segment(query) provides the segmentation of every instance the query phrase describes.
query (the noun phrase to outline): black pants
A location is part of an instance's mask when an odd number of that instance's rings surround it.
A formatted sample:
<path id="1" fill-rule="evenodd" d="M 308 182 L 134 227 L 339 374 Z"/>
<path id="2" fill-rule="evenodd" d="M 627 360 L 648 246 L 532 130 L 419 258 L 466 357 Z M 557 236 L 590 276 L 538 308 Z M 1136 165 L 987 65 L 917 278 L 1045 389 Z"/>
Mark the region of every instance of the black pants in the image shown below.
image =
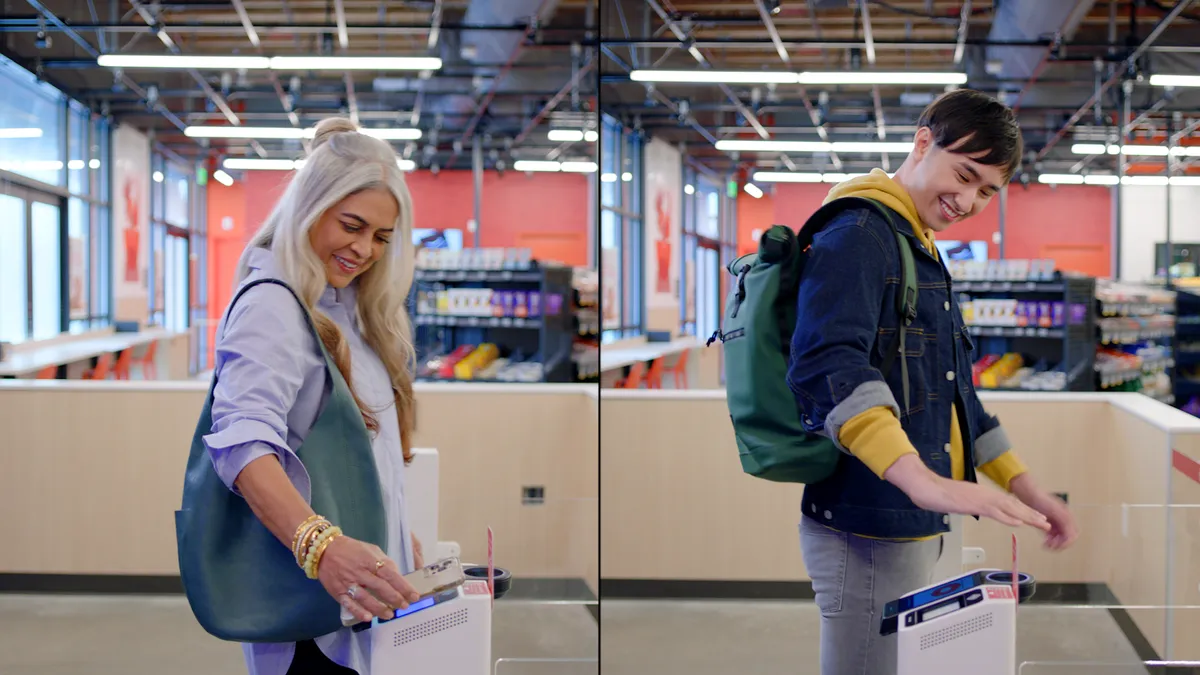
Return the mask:
<path id="1" fill-rule="evenodd" d="M 286 675 L 356 675 L 356 671 L 336 664 L 323 654 L 315 643 L 310 640 L 297 643 L 294 657 Z"/>

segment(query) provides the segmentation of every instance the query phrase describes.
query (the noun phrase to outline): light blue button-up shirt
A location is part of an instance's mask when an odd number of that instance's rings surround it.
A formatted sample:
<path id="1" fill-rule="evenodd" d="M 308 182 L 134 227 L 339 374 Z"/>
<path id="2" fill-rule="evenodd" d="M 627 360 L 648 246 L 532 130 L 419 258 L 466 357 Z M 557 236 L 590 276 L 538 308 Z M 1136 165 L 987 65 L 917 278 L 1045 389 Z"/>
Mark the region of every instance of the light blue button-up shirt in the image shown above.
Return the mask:
<path id="1" fill-rule="evenodd" d="M 310 477 L 296 453 L 329 396 L 325 388 L 325 360 L 296 299 L 284 288 L 274 284 L 261 284 L 245 293 L 218 326 L 214 373 L 217 380 L 212 408 L 213 432 L 204 438 L 217 473 L 230 489 L 246 464 L 272 453 L 279 458 L 289 479 L 307 502 L 311 500 Z M 365 342 L 356 317 L 356 283 L 344 289 L 326 288 L 316 307 L 339 326 L 350 348 L 354 390 L 376 417 L 380 427 L 371 440 L 380 477 L 389 531 L 387 555 L 397 562 L 403 575 L 413 571 L 413 552 L 404 494 L 404 461 L 391 383 L 384 364 Z M 357 634 L 345 628 L 315 641 L 328 658 L 363 675 L 370 675 L 369 630 Z M 242 645 L 250 675 L 285 675 L 294 655 L 295 643 Z M 261 278 L 280 278 L 271 251 L 256 248 L 249 259 L 250 274 L 244 283 Z"/>

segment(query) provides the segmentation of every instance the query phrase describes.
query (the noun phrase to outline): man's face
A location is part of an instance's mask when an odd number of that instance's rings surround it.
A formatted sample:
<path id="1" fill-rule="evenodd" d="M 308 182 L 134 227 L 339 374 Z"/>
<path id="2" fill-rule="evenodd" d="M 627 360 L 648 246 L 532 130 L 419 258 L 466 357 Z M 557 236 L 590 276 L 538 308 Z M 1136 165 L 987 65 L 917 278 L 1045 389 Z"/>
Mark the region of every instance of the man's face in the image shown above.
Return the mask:
<path id="1" fill-rule="evenodd" d="M 941 232 L 954 224 L 981 212 L 1005 183 L 1002 167 L 981 164 L 976 159 L 986 155 L 986 151 L 972 155 L 957 154 L 951 151 L 968 139 L 962 139 L 949 149 L 936 146 L 929 128 L 922 128 L 916 133 L 914 153 L 916 161 L 908 189 L 923 223 L 936 232 Z"/>

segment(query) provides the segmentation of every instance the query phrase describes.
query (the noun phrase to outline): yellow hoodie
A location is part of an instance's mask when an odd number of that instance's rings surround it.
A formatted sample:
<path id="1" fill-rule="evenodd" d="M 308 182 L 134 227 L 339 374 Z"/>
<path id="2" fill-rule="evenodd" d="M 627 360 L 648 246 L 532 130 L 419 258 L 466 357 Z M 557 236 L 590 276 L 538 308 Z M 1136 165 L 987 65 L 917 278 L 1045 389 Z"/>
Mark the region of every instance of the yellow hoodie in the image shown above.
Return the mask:
<path id="1" fill-rule="evenodd" d="M 839 435 L 839 442 L 881 478 L 894 462 L 906 454 L 917 452 L 901 426 L 900 422 L 888 407 L 876 407 L 859 414 L 844 424 Z M 938 257 L 932 232 L 925 228 L 908 193 L 882 170 L 876 169 L 867 175 L 835 185 L 826 198 L 826 203 L 838 198 L 853 196 L 873 199 L 904 215 L 911 225 L 915 234 L 930 253 Z M 1011 480 L 1027 470 L 1015 453 L 1008 451 L 978 469 L 1005 490 L 1010 488 Z M 955 408 L 952 403 L 950 429 L 952 478 L 960 481 L 965 477 L 964 444 Z"/>

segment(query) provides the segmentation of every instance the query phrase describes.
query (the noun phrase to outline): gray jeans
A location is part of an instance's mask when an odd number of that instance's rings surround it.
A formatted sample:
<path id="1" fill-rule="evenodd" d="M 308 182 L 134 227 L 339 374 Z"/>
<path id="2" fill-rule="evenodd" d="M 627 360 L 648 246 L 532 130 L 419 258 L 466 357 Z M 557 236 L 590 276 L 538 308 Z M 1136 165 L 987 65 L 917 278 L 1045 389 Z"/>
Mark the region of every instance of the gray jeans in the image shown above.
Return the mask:
<path id="1" fill-rule="evenodd" d="M 820 675 L 895 675 L 897 668 L 897 643 L 895 634 L 885 637 L 880 635 L 881 614 L 886 603 L 933 582 L 932 575 L 943 548 L 943 538 L 914 542 L 894 542 L 869 539 L 829 529 L 808 517 L 801 517 L 800 536 L 803 559 L 813 586 L 816 603 L 821 612 Z"/>

